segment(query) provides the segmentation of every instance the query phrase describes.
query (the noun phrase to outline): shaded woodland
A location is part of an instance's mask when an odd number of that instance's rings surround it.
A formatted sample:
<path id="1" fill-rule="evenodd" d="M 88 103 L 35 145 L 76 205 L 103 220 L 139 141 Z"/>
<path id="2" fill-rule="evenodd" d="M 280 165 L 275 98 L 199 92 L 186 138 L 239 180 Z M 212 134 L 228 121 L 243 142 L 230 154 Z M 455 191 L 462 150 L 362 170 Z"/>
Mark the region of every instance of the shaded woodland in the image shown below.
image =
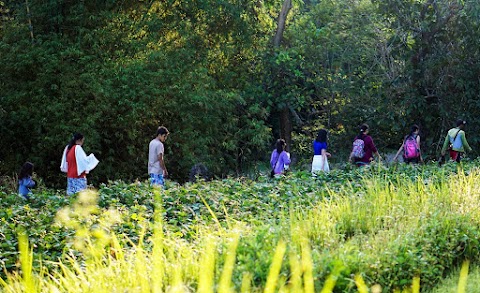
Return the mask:
<path id="1" fill-rule="evenodd" d="M 412 123 L 421 126 L 424 152 L 431 158 L 437 156 L 446 132 L 458 118 L 468 120 L 467 137 L 477 156 L 480 139 L 480 51 L 480 3 L 475 0 L 307 0 L 301 1 L 283 0 L 248 1 L 232 0 L 163 1 L 69 0 L 1 0 L 0 6 L 0 174 L 11 176 L 27 160 L 32 161 L 39 176 L 49 185 L 63 184 L 64 176 L 58 171 L 62 150 L 74 131 L 86 135 L 85 150 L 96 154 L 102 164 L 89 177 L 94 181 L 145 179 L 148 144 L 160 124 L 166 126 L 171 133 L 166 145 L 166 163 L 173 179 L 180 181 L 187 180 L 190 168 L 197 163 L 204 163 L 215 176 L 239 175 L 267 159 L 275 138 L 286 138 L 291 151 L 298 161 L 310 159 L 310 144 L 317 130 L 322 127 L 329 130 L 331 151 L 343 160 L 360 123 L 369 123 L 379 149 L 397 148 Z"/>

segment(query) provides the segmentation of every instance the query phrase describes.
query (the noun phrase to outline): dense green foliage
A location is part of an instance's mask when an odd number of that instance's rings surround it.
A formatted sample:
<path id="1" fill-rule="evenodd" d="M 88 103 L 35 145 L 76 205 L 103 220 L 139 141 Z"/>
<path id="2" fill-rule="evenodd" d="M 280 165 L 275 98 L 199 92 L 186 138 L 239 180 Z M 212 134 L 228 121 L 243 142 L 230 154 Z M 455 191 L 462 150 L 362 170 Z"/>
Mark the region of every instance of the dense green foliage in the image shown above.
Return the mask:
<path id="1" fill-rule="evenodd" d="M 435 156 L 446 130 L 460 117 L 469 120 L 468 139 L 475 148 L 480 139 L 477 135 L 480 109 L 479 22 L 480 5 L 478 1 L 443 0 L 439 1 L 365 0 L 293 1 L 280 46 L 273 47 L 272 42 L 282 1 L 201 0 L 197 1 L 73 1 L 7 0 L 0 2 L 0 171 L 12 176 L 27 159 L 34 162 L 37 172 L 49 186 L 60 186 L 64 179 L 58 171 L 60 153 L 74 131 L 86 134 L 86 151 L 95 153 L 102 163 L 90 176 L 95 185 L 106 180 L 145 178 L 147 144 L 160 124 L 166 125 L 172 133 L 167 144 L 166 161 L 173 178 L 184 181 L 192 164 L 203 162 L 217 176 L 241 173 L 267 157 L 273 138 L 280 135 L 280 125 L 292 124 L 292 154 L 301 161 L 310 156 L 310 142 L 318 127 L 326 127 L 333 134 L 330 146 L 333 152 L 341 153 L 348 149 L 359 124 L 369 122 L 380 150 L 397 146 L 403 135 L 414 122 L 421 126 L 425 153 Z"/>
<path id="2" fill-rule="evenodd" d="M 75 130 L 84 133 L 87 139 L 86 149 L 95 153 L 103 164 L 93 175 L 95 179 L 132 179 L 145 176 L 147 146 L 159 125 L 166 125 L 172 133 L 167 150 L 171 173 L 179 179 L 184 179 L 193 163 L 204 162 L 217 174 L 239 170 L 244 160 L 253 160 L 259 155 L 251 153 L 254 149 L 268 144 L 265 111 L 254 103 L 255 87 L 245 85 L 256 73 L 249 76 L 249 63 L 255 63 L 256 55 L 242 45 L 252 43 L 261 33 L 251 29 L 249 16 L 253 7 L 224 3 L 189 3 L 184 1 L 143 3 L 131 2 L 82 3 L 30 1 L 35 38 L 31 41 L 28 32 L 21 23 L 26 20 L 21 3 L 12 2 L 14 14 L 18 19 L 4 24 L 0 46 L 2 61 L 1 86 L 2 154 L 3 169 L 12 172 L 23 160 L 32 160 L 47 182 L 59 182 L 58 168 L 59 154 Z M 7 153 L 8 148 L 16 151 Z"/>
<path id="3" fill-rule="evenodd" d="M 272 181 L 262 176 L 256 181 L 245 179 L 229 179 L 182 185 L 169 184 L 159 197 L 144 183 L 112 182 L 99 188 L 98 204 L 85 196 L 66 199 L 49 189 L 37 194 L 29 202 L 25 202 L 16 195 L 3 192 L 0 198 L 0 234 L 2 246 L 1 264 L 9 271 L 17 269 L 18 234 L 25 229 L 33 246 L 34 266 L 37 270 L 41 262 L 55 272 L 57 264 L 50 262 L 65 258 L 67 254 L 82 259 L 83 252 L 78 247 L 78 241 L 91 233 L 94 242 L 101 235 L 113 233 L 121 239 L 123 234 L 131 240 L 124 242 L 125 252 L 133 244 L 144 242 L 148 250 L 151 246 L 155 226 L 154 215 L 161 207 L 163 222 L 163 236 L 170 245 L 163 248 L 166 255 L 175 255 L 175 249 L 187 244 L 195 252 L 201 239 L 216 231 L 236 231 L 240 234 L 233 274 L 234 286 L 240 288 L 244 272 L 251 272 L 253 286 L 258 289 L 265 286 L 274 252 L 280 240 L 286 241 L 288 253 L 299 254 L 299 246 L 305 239 L 311 248 L 315 288 L 321 288 L 329 274 L 335 273 L 337 292 L 356 291 L 350 275 L 361 273 L 368 285 L 379 284 L 389 292 L 394 288 L 404 288 L 410 285 L 413 277 L 420 276 L 422 288 L 433 288 L 439 280 L 467 258 L 474 262 L 480 260 L 480 215 L 477 205 L 480 193 L 476 187 L 480 174 L 476 166 L 476 161 L 458 169 L 456 164 L 447 164 L 440 169 L 435 165 L 420 167 L 399 165 L 389 168 L 378 166 L 357 170 L 337 170 L 314 179 L 308 173 L 294 173 L 286 178 Z M 196 287 L 196 276 L 186 272 L 183 281 L 188 286 Z M 218 238 L 219 254 L 229 244 L 229 237 Z M 280 271 L 283 278 L 288 278 L 291 267 L 285 261 Z M 179 264 L 186 260 L 174 258 Z M 75 218 L 78 224 L 72 224 Z"/>

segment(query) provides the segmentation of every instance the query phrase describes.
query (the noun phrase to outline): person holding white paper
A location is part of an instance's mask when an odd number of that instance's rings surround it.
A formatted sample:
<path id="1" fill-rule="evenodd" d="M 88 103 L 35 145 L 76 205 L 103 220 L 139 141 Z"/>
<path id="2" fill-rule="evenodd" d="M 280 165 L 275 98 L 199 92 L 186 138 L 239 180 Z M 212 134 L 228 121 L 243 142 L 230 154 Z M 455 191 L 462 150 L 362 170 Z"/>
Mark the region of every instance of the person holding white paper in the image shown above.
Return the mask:
<path id="1" fill-rule="evenodd" d="M 81 133 L 75 133 L 63 153 L 61 165 L 60 167 L 61 171 L 67 173 L 67 195 L 72 195 L 81 191 L 87 188 L 87 181 L 86 176 L 91 170 L 95 168 L 99 161 L 91 153 L 88 158 L 82 147 L 85 139 Z"/>

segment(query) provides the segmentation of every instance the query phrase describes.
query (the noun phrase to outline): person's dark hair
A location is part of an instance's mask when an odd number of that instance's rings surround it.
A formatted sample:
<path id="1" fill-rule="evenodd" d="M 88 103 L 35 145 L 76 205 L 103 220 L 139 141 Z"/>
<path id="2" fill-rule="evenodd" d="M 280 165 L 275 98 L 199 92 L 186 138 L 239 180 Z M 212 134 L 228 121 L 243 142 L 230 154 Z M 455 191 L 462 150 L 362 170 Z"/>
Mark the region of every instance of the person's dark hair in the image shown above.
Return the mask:
<path id="1" fill-rule="evenodd" d="M 420 129 L 418 125 L 413 125 L 411 128 L 411 130 L 409 134 L 409 136 L 413 136 L 414 132 L 415 132 Z"/>
<path id="2" fill-rule="evenodd" d="M 327 130 L 323 129 L 322 129 L 320 130 L 319 130 L 318 134 L 315 140 L 318 142 L 326 142 L 327 140 L 327 134 L 328 134 Z"/>
<path id="3" fill-rule="evenodd" d="M 370 127 L 366 124 L 362 124 L 360 127 L 360 134 L 364 134 L 369 128 Z"/>
<path id="4" fill-rule="evenodd" d="M 456 126 L 458 127 L 462 125 L 465 125 L 466 123 L 466 121 L 461 119 L 460 119 L 456 121 Z"/>
<path id="5" fill-rule="evenodd" d="M 32 176 L 33 172 L 33 167 L 34 167 L 33 163 L 29 162 L 25 162 L 27 163 L 24 163 L 20 171 L 18 178 L 20 180 L 30 176 Z"/>
<path id="6" fill-rule="evenodd" d="M 363 139 L 363 137 L 365 134 L 365 133 L 369 128 L 370 127 L 366 124 L 362 124 L 360 127 L 360 129 L 359 134 L 355 137 L 358 138 Z"/>
<path id="7" fill-rule="evenodd" d="M 84 138 L 83 134 L 79 133 L 74 133 L 72 138 L 69 143 L 68 146 L 67 150 L 70 150 L 75 144 L 77 140 L 80 140 Z"/>
<path id="8" fill-rule="evenodd" d="M 278 139 L 276 143 L 276 150 L 279 154 L 280 153 L 283 151 L 284 151 L 284 147 L 286 144 L 285 140 L 283 139 Z"/>
<path id="9" fill-rule="evenodd" d="M 169 134 L 169 132 L 167 128 L 163 126 L 160 126 L 157 130 L 157 136 L 167 134 Z"/>

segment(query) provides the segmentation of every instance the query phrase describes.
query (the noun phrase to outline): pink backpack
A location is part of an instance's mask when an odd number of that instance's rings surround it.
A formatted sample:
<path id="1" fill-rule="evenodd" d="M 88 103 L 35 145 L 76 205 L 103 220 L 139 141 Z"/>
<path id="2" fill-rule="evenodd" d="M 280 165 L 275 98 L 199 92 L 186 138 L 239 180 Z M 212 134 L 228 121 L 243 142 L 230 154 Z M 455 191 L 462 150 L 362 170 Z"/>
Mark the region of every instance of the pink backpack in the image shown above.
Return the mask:
<path id="1" fill-rule="evenodd" d="M 419 157 L 420 153 L 417 144 L 416 138 L 412 136 L 410 136 L 406 138 L 404 145 L 404 157 L 408 159 L 417 158 Z"/>

